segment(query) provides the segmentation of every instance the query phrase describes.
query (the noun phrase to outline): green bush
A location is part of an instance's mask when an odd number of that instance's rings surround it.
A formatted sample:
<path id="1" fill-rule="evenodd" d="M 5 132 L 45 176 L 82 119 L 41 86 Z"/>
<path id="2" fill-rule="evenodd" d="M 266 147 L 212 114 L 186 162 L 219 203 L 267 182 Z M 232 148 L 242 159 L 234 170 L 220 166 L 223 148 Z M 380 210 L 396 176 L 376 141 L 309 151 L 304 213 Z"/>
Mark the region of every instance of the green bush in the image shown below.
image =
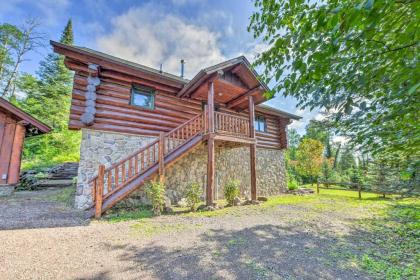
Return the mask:
<path id="1" fill-rule="evenodd" d="M 27 170 L 32 169 L 39 170 L 46 167 L 50 167 L 65 162 L 78 162 L 80 158 L 81 131 L 64 130 L 62 131 L 55 131 L 47 134 L 29 137 L 30 138 L 25 139 L 22 162 L 22 169 Z"/>
<path id="2" fill-rule="evenodd" d="M 289 190 L 294 190 L 298 189 L 299 185 L 297 181 L 298 180 L 293 179 L 295 178 L 291 178 L 287 180 L 287 186 Z"/>
<path id="3" fill-rule="evenodd" d="M 197 183 L 191 183 L 188 188 L 186 195 L 187 204 L 193 212 L 197 210 L 197 207 L 201 200 L 200 199 L 200 195 L 201 197 L 202 190 L 199 184 Z"/>
<path id="4" fill-rule="evenodd" d="M 156 181 L 152 181 L 146 186 L 145 191 L 148 198 L 151 202 L 153 211 L 155 215 L 160 215 L 163 209 L 165 201 L 164 195 L 165 193 L 165 185 L 162 183 Z"/>
<path id="5" fill-rule="evenodd" d="M 224 187 L 224 196 L 229 205 L 233 205 L 234 203 L 234 199 L 239 196 L 240 191 L 239 188 L 239 184 L 240 184 L 239 180 L 231 180 L 227 182 L 227 183 Z"/>

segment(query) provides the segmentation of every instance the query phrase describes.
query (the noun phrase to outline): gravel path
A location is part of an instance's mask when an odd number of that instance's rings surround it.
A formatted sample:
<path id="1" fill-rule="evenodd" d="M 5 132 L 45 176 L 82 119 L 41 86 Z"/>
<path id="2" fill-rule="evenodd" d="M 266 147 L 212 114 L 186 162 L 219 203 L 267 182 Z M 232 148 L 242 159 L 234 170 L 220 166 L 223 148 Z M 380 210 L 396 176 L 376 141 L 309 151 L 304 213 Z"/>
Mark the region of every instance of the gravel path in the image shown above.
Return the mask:
<path id="1" fill-rule="evenodd" d="M 59 201 L 66 189 L 62 188 L 48 188 L 38 191 L 25 191 L 15 192 L 12 196 L 4 197 L 0 197 L 0 230 L 8 229 L 35 228 L 69 226 L 85 225 L 89 223 L 84 217 L 84 212 L 71 208 L 64 202 Z"/>
<path id="2" fill-rule="evenodd" d="M 105 221 L 85 223 L 78 212 L 57 204 L 50 206 L 51 201 L 31 199 L 29 203 L 19 200 L 5 203 L 11 205 L 23 203 L 26 214 L 31 215 L 32 222 L 27 223 L 31 228 L 35 223 L 51 222 L 48 228 L 41 226 L 35 229 L 6 230 L 0 231 L 0 279 L 260 279 L 367 279 L 367 277 L 350 263 L 339 261 L 340 245 L 352 237 L 351 215 L 332 215 L 308 208 L 303 204 L 297 205 L 281 205 L 270 208 L 258 206 L 239 207 L 224 215 L 210 217 L 181 215 L 175 216 L 166 216 L 138 221 L 111 223 Z M 20 211 L 16 210 L 1 218 L 1 222 L 16 227 L 23 224 L 21 217 L 9 216 Z M 32 214 L 27 213 L 29 205 L 40 207 L 51 207 Z M 7 208 L 1 200 L 0 214 Z M 17 218 L 17 222 L 5 221 Z"/>

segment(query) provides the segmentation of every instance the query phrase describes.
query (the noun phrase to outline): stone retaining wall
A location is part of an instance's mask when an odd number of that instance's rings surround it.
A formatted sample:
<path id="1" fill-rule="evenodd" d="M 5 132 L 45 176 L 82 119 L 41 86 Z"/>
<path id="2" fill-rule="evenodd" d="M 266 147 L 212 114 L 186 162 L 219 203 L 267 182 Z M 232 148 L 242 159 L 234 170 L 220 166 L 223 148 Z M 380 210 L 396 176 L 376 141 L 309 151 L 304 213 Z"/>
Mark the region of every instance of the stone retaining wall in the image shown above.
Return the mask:
<path id="1" fill-rule="evenodd" d="M 78 170 L 77 185 L 75 201 L 75 208 L 86 209 L 92 204 L 92 196 L 91 189 L 87 183 L 90 179 L 97 175 L 99 165 L 103 164 L 107 167 L 120 160 L 156 139 L 155 137 L 150 137 L 119 133 L 108 132 L 86 129 L 82 129 L 82 138 L 80 150 L 80 160 Z"/>
<path id="2" fill-rule="evenodd" d="M 78 184 L 76 196 L 76 208 L 87 208 L 91 203 L 91 191 L 86 182 L 95 175 L 99 164 L 109 165 L 119 160 L 155 139 L 151 137 L 146 137 L 117 133 L 106 132 L 83 129 L 82 133 L 81 156 L 78 174 Z M 167 196 L 173 204 L 183 198 L 190 183 L 196 182 L 202 186 L 204 198 L 207 168 L 207 145 L 203 143 L 174 164 L 165 170 Z M 250 164 L 249 147 L 233 147 L 226 145 L 216 145 L 216 185 L 214 197 L 218 199 L 223 198 L 223 187 L 231 178 L 240 180 L 241 193 L 244 196 L 250 196 Z M 257 148 L 257 195 L 264 196 L 278 194 L 286 190 L 285 164 L 283 150 Z M 132 206 L 146 202 L 143 191 L 136 191 L 122 203 L 128 206 Z"/>

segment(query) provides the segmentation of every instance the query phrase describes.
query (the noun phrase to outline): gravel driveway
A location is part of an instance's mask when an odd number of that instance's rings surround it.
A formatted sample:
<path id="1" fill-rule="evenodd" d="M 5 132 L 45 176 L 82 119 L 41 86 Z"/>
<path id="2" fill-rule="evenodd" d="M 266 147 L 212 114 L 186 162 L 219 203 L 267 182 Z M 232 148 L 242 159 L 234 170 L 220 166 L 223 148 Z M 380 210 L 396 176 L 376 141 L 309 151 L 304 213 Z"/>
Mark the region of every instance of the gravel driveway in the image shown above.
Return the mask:
<path id="1" fill-rule="evenodd" d="M 6 202 L 3 198 L 0 202 L 1 226 L 17 228 L 27 225 L 25 229 L 0 231 L 0 279 L 266 279 L 368 279 L 365 275 L 350 263 L 342 261 L 339 257 L 343 242 L 348 242 L 353 235 L 350 225 L 353 217 L 344 211 L 342 214 L 334 214 L 307 208 L 304 204 L 294 205 L 278 205 L 273 207 L 253 206 L 239 207 L 211 217 L 199 215 L 185 215 L 163 216 L 157 218 L 115 223 L 104 221 L 93 221 L 89 223 L 82 218 L 82 214 L 59 203 L 49 201 L 47 196 L 27 201 L 16 199 Z M 7 210 L 20 205 L 21 209 Z M 39 222 L 38 228 L 31 228 Z"/>
<path id="2" fill-rule="evenodd" d="M 73 226 L 84 225 L 88 224 L 88 220 L 86 220 L 84 212 L 71 208 L 67 201 L 61 201 L 69 198 L 69 188 L 47 188 L 39 191 L 22 191 L 16 192 L 12 195 L 7 197 L 0 197 L 0 230 L 8 229 L 33 228 L 55 227 L 66 226 L 64 227 Z"/>

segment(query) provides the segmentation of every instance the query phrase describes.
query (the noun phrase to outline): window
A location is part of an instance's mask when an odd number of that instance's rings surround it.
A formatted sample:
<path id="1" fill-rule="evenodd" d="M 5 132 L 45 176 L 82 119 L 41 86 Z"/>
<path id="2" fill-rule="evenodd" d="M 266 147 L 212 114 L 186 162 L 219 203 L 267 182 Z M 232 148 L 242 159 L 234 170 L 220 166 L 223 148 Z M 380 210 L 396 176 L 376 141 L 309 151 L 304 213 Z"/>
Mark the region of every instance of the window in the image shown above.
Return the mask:
<path id="1" fill-rule="evenodd" d="M 266 132 L 266 121 L 264 117 L 262 116 L 256 116 L 254 124 L 255 128 L 256 131 L 265 132 Z"/>
<path id="2" fill-rule="evenodd" d="M 131 96 L 131 105 L 138 106 L 144 108 L 150 109 L 154 109 L 154 103 L 155 93 L 153 89 L 145 87 L 137 86 L 133 86 Z"/>

